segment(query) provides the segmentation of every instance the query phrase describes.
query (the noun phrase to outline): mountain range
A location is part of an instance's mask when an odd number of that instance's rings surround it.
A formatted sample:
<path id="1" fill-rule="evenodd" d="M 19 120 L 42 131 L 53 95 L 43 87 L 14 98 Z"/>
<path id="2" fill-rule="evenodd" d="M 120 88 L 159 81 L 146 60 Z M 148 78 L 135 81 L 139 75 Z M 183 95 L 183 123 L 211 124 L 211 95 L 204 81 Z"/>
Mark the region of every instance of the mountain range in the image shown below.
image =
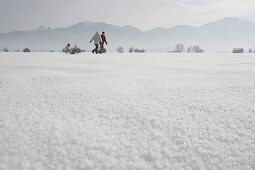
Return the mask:
<path id="1" fill-rule="evenodd" d="M 226 52 L 230 51 L 234 48 L 243 48 L 247 49 L 255 45 L 255 22 L 236 18 L 226 18 L 214 22 L 199 26 L 192 26 L 182 25 L 165 29 L 167 28 L 157 28 L 144 32 L 132 26 L 118 26 L 101 22 L 82 22 L 69 27 L 52 29 L 49 27 L 41 26 L 34 30 L 22 31 L 14 31 L 7 33 L 0 33 L 0 48 L 7 46 L 10 50 L 22 49 L 27 47 L 34 51 L 44 51 L 55 50 L 60 51 L 67 43 L 71 43 L 71 45 L 77 44 L 81 49 L 90 50 L 93 48 L 93 44 L 89 44 L 89 41 L 96 31 L 100 32 L 105 31 L 109 45 L 105 47 L 110 51 L 116 51 L 117 47 L 122 46 L 127 51 L 130 47 L 141 48 L 150 51 L 160 52 L 163 51 L 168 51 L 174 48 L 175 44 L 182 43 L 187 47 L 193 45 L 198 45 L 207 52 Z"/>

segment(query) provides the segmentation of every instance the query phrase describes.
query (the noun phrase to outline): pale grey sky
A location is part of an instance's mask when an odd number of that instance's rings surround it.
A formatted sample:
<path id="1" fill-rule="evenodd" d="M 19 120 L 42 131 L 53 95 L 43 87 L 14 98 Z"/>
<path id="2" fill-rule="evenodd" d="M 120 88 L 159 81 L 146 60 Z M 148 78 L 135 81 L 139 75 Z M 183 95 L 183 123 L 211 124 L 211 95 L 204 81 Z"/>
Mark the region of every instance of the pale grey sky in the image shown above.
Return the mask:
<path id="1" fill-rule="evenodd" d="M 199 25 L 227 17 L 238 17 L 255 21 L 255 0 L 0 0 L 0 32 L 8 32 L 14 30 L 26 30 L 33 29 L 41 25 L 49 26 L 53 28 L 70 26 L 79 22 L 87 21 L 98 22 L 98 21 L 118 25 L 132 25 L 144 31 L 157 27 L 162 27 L 167 28 L 178 25 Z"/>

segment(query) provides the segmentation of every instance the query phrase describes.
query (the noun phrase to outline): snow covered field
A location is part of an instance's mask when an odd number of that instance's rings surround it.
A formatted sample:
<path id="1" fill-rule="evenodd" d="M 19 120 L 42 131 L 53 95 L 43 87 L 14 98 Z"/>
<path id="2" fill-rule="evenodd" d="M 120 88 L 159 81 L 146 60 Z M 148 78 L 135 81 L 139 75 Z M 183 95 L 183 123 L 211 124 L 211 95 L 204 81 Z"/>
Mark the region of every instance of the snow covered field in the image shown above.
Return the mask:
<path id="1" fill-rule="evenodd" d="M 66 169 L 192 169 L 255 169 L 255 54 L 181 54 L 161 53 L 127 54 L 109 53 L 101 55 L 93 55 L 89 53 L 83 53 L 79 55 L 68 55 L 60 53 L 0 53 L 0 169 Z"/>

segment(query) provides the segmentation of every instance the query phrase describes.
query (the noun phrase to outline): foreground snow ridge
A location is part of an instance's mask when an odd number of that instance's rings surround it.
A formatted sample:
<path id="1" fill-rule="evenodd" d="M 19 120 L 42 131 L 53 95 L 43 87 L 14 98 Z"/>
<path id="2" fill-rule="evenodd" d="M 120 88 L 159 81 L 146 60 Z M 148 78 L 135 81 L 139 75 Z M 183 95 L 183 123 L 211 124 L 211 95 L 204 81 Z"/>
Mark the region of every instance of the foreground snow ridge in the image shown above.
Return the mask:
<path id="1" fill-rule="evenodd" d="M 255 169 L 255 54 L 164 54 L 158 53 L 136 54 L 125 54 L 109 53 L 102 55 L 93 55 L 89 53 L 83 53 L 79 55 L 67 55 L 60 53 L 0 53 L 0 169 L 125 169 L 251 169 Z"/>

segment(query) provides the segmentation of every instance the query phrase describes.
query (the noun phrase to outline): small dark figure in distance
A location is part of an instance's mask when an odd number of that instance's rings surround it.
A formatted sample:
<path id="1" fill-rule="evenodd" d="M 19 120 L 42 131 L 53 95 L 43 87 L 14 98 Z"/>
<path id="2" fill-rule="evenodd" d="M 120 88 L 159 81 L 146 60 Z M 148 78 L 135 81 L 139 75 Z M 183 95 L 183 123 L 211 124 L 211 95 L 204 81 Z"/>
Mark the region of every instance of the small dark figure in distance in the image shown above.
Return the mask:
<path id="1" fill-rule="evenodd" d="M 102 40 L 100 43 L 100 49 L 99 53 L 101 54 L 106 52 L 106 48 L 105 50 L 104 45 L 105 42 L 107 46 L 108 44 L 106 40 L 105 33 L 106 32 L 102 32 L 101 36 L 101 40 Z"/>
<path id="2" fill-rule="evenodd" d="M 94 41 L 95 47 L 94 51 L 93 49 L 92 51 L 93 55 L 94 53 L 98 54 L 98 48 L 99 44 L 101 41 L 101 40 L 100 36 L 98 32 L 97 31 L 90 41 L 90 44 L 93 40 Z"/>

